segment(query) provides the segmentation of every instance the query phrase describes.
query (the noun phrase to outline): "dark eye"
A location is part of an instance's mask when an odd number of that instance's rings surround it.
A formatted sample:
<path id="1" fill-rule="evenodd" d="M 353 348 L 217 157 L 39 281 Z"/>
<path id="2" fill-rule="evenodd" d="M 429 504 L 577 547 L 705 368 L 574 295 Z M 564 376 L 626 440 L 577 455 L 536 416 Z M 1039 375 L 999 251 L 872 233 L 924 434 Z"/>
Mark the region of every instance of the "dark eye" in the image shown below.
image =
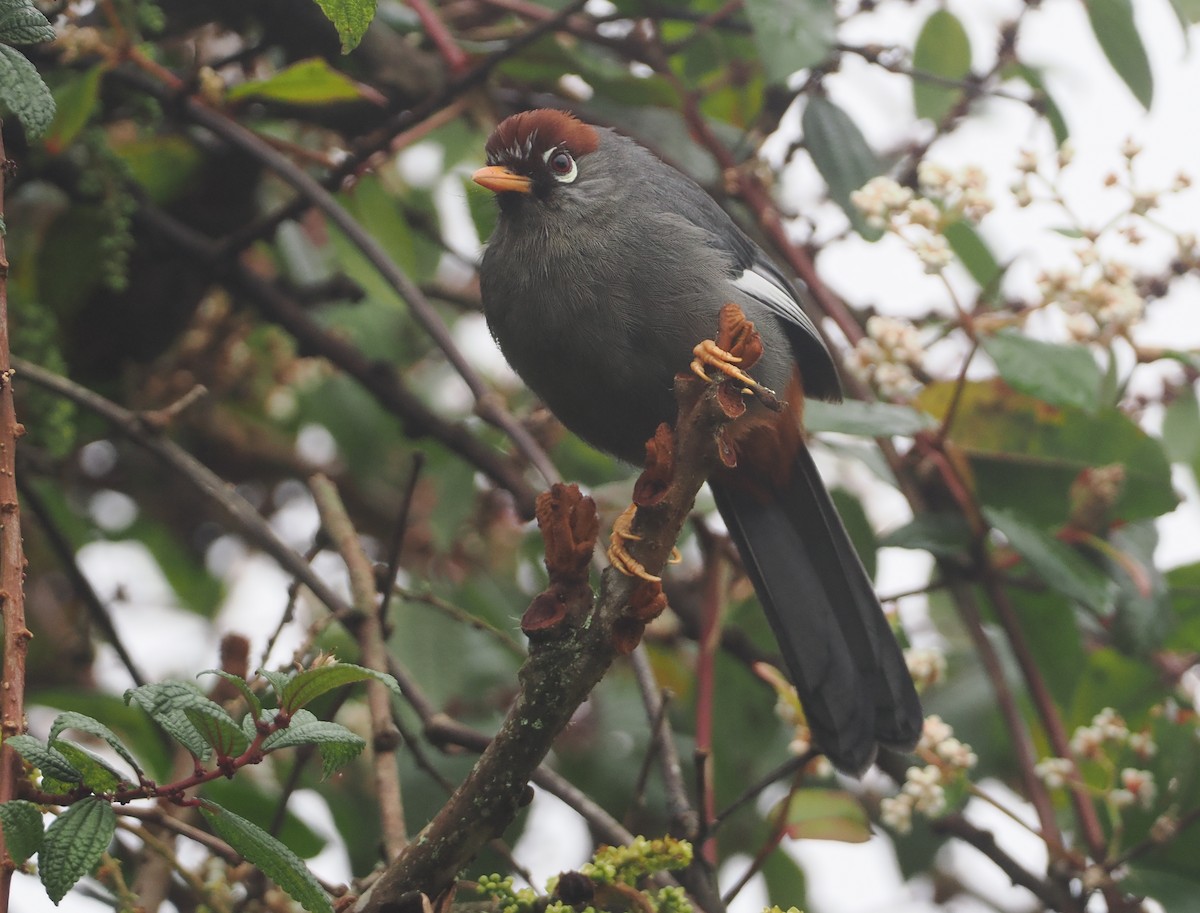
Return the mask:
<path id="1" fill-rule="evenodd" d="M 543 153 L 542 157 L 555 181 L 564 184 L 568 184 L 574 182 L 578 175 L 577 165 L 570 153 L 561 148 L 552 148 Z"/>

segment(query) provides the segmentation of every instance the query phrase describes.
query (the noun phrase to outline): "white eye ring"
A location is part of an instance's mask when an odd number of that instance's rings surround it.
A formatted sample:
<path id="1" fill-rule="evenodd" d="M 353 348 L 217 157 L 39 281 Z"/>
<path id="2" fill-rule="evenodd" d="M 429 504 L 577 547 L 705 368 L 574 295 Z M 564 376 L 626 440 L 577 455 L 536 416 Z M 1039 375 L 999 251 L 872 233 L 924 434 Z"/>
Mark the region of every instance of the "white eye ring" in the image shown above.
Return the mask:
<path id="1" fill-rule="evenodd" d="M 578 170 L 575 160 L 567 151 L 555 146 L 544 153 L 543 158 L 549 168 L 552 176 L 561 183 L 571 183 L 577 178 Z M 550 161 L 553 159 L 557 160 L 561 156 L 569 165 L 568 170 L 561 171 Z"/>

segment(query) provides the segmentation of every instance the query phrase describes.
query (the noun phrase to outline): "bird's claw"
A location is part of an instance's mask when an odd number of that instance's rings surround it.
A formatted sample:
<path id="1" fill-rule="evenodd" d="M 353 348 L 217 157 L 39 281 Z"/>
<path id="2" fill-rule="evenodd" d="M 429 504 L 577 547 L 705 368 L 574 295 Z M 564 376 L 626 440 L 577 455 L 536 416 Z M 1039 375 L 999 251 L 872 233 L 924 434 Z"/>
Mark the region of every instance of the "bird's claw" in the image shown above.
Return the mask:
<path id="1" fill-rule="evenodd" d="M 725 375 L 728 379 L 737 381 L 743 385 L 743 393 L 775 398 L 775 393 L 755 380 L 737 366 L 744 360 L 721 348 L 712 340 L 704 340 L 693 348 L 694 358 L 690 366 L 692 371 L 699 377 L 707 382 L 712 382 L 713 378 L 708 375 L 706 368 L 710 367 Z"/>
<path id="2" fill-rule="evenodd" d="M 643 565 L 631 556 L 623 544 L 627 541 L 639 541 L 642 537 L 632 532 L 632 523 L 637 510 L 636 505 L 631 504 L 614 522 L 607 554 L 610 564 L 626 576 L 635 577 L 651 582 L 661 582 L 661 577 L 650 574 Z"/>

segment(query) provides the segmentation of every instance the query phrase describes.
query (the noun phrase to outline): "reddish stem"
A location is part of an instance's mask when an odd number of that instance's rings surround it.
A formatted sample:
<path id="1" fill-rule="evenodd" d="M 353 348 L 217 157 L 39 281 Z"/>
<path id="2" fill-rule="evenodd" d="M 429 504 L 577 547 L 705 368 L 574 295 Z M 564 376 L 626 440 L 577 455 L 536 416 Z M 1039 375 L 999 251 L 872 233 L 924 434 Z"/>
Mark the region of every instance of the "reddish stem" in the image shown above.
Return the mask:
<path id="1" fill-rule="evenodd" d="M 424 0 L 408 0 L 408 4 L 417 15 L 424 29 L 453 76 L 458 76 L 465 72 L 469 64 L 468 56 L 457 44 L 446 26 L 433 8 Z"/>
<path id="2" fill-rule="evenodd" d="M 3 618 L 3 656 L 0 692 L 0 734 L 6 739 L 25 730 L 24 703 L 28 641 L 33 637 L 26 625 L 23 596 L 25 561 L 21 537 L 20 516 L 15 473 L 15 444 L 25 429 L 17 422 L 13 394 L 8 331 L 7 292 L 8 264 L 3 236 L 0 232 L 0 600 Z M 6 746 L 0 749 L 0 803 L 14 798 L 23 769 L 20 757 Z M 5 851 L 0 836 L 0 913 L 7 913 L 14 864 Z M 0 215 L 4 214 L 4 185 L 10 166 L 0 137 Z"/>

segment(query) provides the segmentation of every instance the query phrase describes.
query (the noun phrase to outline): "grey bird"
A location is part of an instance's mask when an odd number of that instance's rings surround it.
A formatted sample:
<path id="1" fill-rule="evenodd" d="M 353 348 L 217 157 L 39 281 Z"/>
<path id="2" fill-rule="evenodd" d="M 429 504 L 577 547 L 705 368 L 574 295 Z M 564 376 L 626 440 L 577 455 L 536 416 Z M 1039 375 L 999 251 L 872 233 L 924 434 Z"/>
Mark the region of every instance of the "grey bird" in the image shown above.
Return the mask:
<path id="1" fill-rule="evenodd" d="M 877 597 L 804 443 L 800 425 L 805 396 L 839 401 L 841 388 L 833 359 L 786 276 L 699 185 L 629 138 L 554 110 L 535 110 L 513 115 L 499 124 L 486 143 L 487 164 L 473 179 L 497 194 L 500 219 L 482 260 L 481 285 L 485 319 L 507 360 L 566 427 L 599 449 L 638 464 L 657 426 L 676 417 L 672 378 L 689 367 L 694 345 L 715 335 L 721 306 L 732 301 L 754 322 L 762 338 L 765 354 L 749 373 L 761 384 L 783 393 L 791 408 L 776 414 L 752 402 L 749 414 L 734 423 L 740 464 L 709 479 L 711 490 L 777 639 L 790 678 L 795 684 L 817 746 L 840 771 L 859 776 L 874 761 L 879 745 L 909 751 L 921 735 L 922 713 L 910 674 Z"/>

